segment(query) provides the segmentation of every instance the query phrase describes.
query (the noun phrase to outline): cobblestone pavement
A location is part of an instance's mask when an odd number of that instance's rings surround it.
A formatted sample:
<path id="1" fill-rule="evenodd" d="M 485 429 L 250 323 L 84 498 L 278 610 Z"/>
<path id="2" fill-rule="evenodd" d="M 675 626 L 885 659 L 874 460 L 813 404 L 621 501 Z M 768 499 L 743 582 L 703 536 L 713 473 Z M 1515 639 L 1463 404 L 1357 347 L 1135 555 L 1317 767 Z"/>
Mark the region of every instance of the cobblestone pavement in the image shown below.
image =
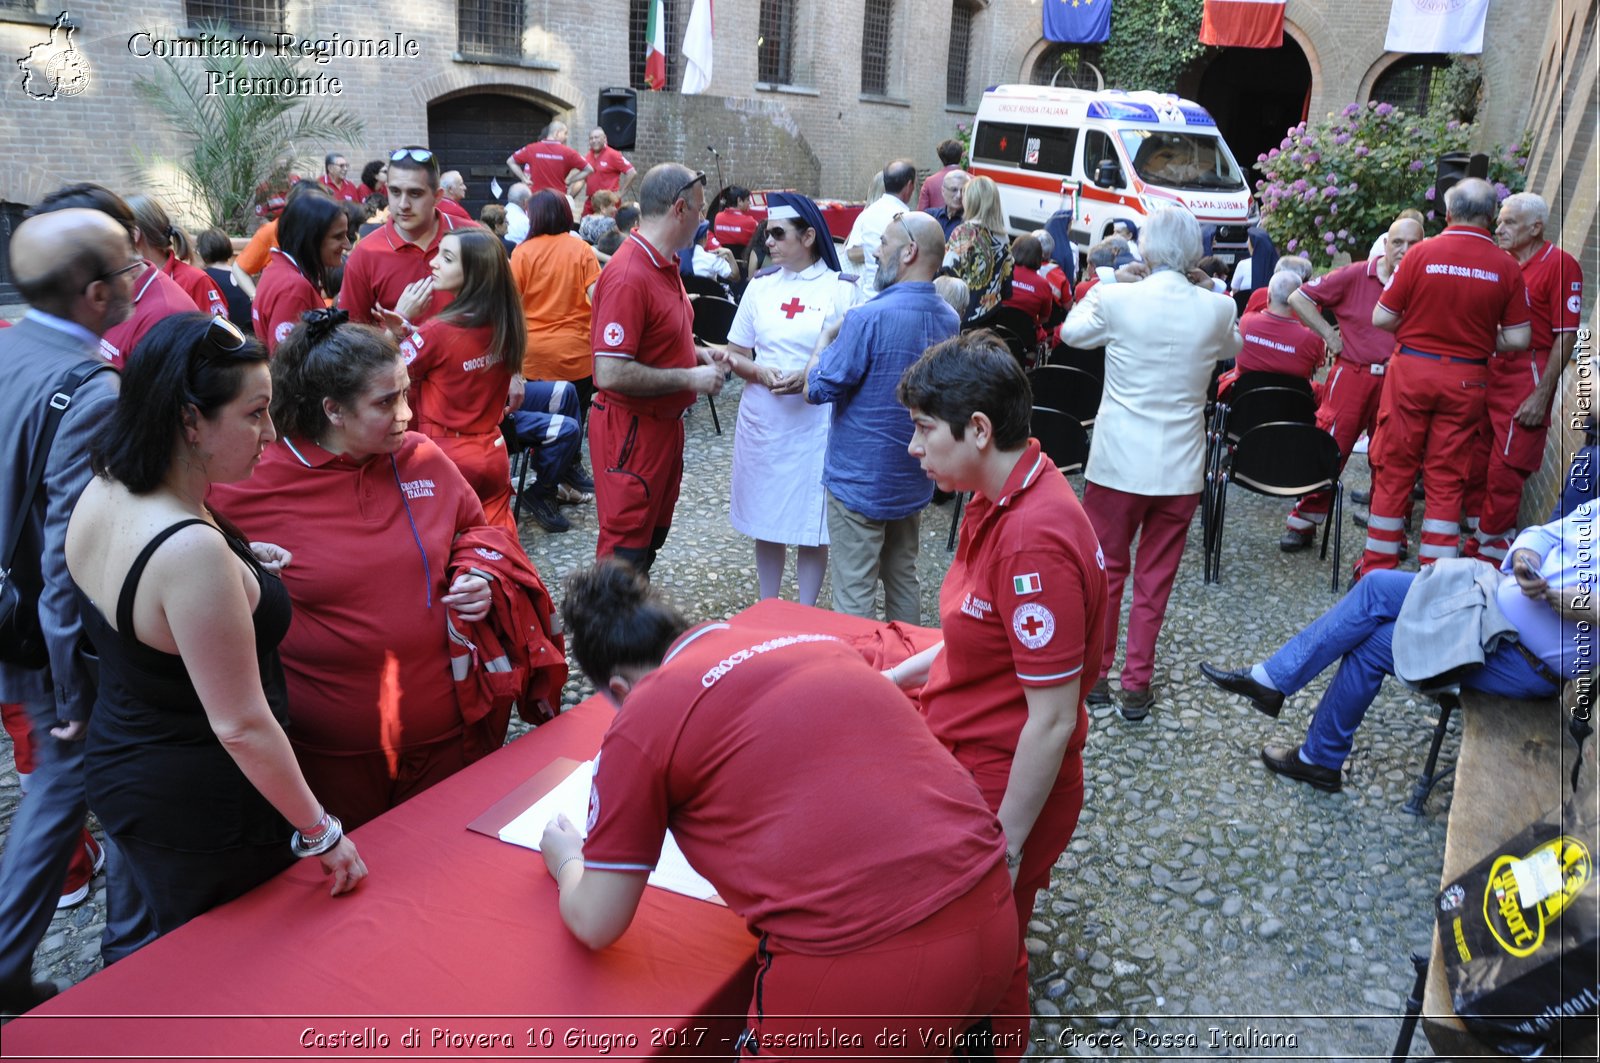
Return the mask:
<path id="1" fill-rule="evenodd" d="M 1202 585 L 1197 529 L 1180 571 L 1158 654 L 1156 708 L 1144 723 L 1129 724 L 1111 710 L 1095 714 L 1085 756 L 1087 795 L 1082 821 L 1030 925 L 1037 1057 L 1210 1056 L 1388 1058 L 1413 976 L 1408 953 L 1427 949 L 1451 793 L 1448 779 L 1432 796 L 1421 819 L 1401 811 L 1424 755 L 1433 717 L 1432 705 L 1388 684 L 1359 734 L 1343 794 L 1329 795 L 1268 774 L 1257 757 L 1264 741 L 1298 742 L 1323 683 L 1291 700 L 1277 723 L 1214 691 L 1197 674 L 1201 659 L 1241 666 L 1259 660 L 1335 600 L 1316 552 L 1279 554 L 1282 504 L 1236 488 L 1230 496 L 1221 585 Z M 673 533 L 655 569 L 655 580 L 694 618 L 725 616 L 753 602 L 756 588 L 751 544 L 727 525 L 727 493 L 739 384 L 735 380 L 717 403 L 724 433 L 716 436 L 704 401 L 689 417 L 685 484 Z M 97 970 L 103 878 L 86 905 L 57 914 L 36 961 L 39 974 L 74 983 Z M 525 520 L 523 540 L 551 586 L 592 556 L 596 531 L 592 505 L 567 509 L 574 529 L 550 536 Z M 933 622 L 951 512 L 946 506 L 929 509 L 921 531 L 924 621 Z M 0 832 L 19 798 L 9 746 L 0 761 Z M 1348 570 L 1362 539 L 1347 517 L 1343 567 Z M 575 671 L 564 700 L 572 705 L 591 692 Z M 1351 464 L 1350 485 L 1365 486 L 1367 467 L 1359 456 Z M 1452 733 L 1444 756 L 1452 760 L 1458 740 Z M 792 598 L 792 565 L 783 593 Z"/>

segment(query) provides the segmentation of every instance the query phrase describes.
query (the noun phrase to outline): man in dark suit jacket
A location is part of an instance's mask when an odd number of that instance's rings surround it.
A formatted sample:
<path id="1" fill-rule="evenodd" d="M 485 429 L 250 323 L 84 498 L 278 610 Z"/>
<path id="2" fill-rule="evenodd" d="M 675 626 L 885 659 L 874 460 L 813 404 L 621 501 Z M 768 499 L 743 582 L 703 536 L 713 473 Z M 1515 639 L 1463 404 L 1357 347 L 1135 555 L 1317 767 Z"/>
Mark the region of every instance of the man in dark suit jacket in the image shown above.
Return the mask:
<path id="1" fill-rule="evenodd" d="M 30 309 L 16 326 L 0 332 L 0 455 L 0 544 L 19 521 L 23 523 L 18 559 L 38 558 L 43 582 L 37 610 L 49 653 L 49 664 L 36 670 L 0 662 L 0 700 L 21 703 L 30 715 L 37 763 L 28 790 L 13 819 L 5 851 L 0 856 L 0 1012 L 21 1013 L 55 992 L 54 985 L 32 980 L 32 955 L 48 927 L 86 817 L 82 741 L 96 689 L 80 644 L 81 621 L 64 555 L 64 538 L 71 513 L 90 476 L 88 441 L 113 408 L 119 390 L 115 371 L 96 373 L 80 386 L 61 420 L 47 458 L 42 483 L 25 513 L 21 503 L 48 403 L 83 363 L 102 363 L 98 339 L 132 312 L 132 280 L 144 267 L 123 227 L 101 211 L 71 207 L 27 219 L 15 230 L 10 251 L 11 272 Z M 103 950 L 109 962 L 142 944 L 142 904 L 119 870 L 108 838 L 109 873 L 108 924 Z"/>

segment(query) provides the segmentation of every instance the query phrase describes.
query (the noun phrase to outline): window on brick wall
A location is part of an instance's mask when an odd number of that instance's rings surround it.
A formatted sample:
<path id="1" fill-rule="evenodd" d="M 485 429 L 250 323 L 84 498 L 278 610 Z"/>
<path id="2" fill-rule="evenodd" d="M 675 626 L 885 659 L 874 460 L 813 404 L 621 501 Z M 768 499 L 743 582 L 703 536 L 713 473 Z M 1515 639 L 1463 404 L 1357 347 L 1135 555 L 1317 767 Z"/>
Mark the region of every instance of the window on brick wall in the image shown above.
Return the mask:
<path id="1" fill-rule="evenodd" d="M 284 0 L 186 0 L 186 12 L 190 25 L 218 22 L 227 24 L 235 29 L 264 34 L 278 33 L 285 29 Z"/>
<path id="2" fill-rule="evenodd" d="M 1056 86 L 1098 90 L 1101 86 L 1094 70 L 1101 63 L 1101 47 L 1097 45 L 1081 45 L 1054 43 L 1043 52 L 1035 62 L 1029 76 L 1030 84 L 1051 85 L 1053 77 Z"/>
<path id="3" fill-rule="evenodd" d="M 864 11 L 861 54 L 861 93 L 875 95 L 887 95 L 889 79 L 889 55 L 893 18 L 893 0 L 863 0 Z"/>
<path id="4" fill-rule="evenodd" d="M 0 11 L 11 11 L 31 13 L 37 13 L 37 0 L 0 0 Z"/>
<path id="5" fill-rule="evenodd" d="M 525 9 L 524 0 L 460 0 L 458 7 L 458 49 L 462 54 L 495 57 L 516 58 L 521 56 Z"/>
<path id="6" fill-rule="evenodd" d="M 629 58 L 630 86 L 638 90 L 647 90 L 651 87 L 645 81 L 645 58 L 649 41 L 648 32 L 649 17 L 652 0 L 629 0 Z M 681 62 L 679 54 L 682 44 L 682 28 L 679 23 L 679 0 L 661 0 L 664 40 L 666 45 L 667 75 L 666 89 L 675 90 L 680 83 Z"/>
<path id="7" fill-rule="evenodd" d="M 1423 115 L 1427 113 L 1431 100 L 1442 87 L 1446 73 L 1453 64 L 1449 56 L 1440 54 L 1410 56 L 1397 62 L 1386 70 L 1376 81 L 1371 92 L 1371 100 L 1389 103 L 1412 114 Z"/>
<path id="8" fill-rule="evenodd" d="M 954 106 L 965 106 L 968 101 L 969 70 L 973 27 L 977 9 L 973 0 L 952 0 L 952 7 L 948 56 L 946 96 L 947 104 Z"/>
<path id="9" fill-rule="evenodd" d="M 761 0 L 759 15 L 758 64 L 758 80 L 765 83 L 778 84 L 789 84 L 793 82 L 793 50 L 796 0 Z"/>

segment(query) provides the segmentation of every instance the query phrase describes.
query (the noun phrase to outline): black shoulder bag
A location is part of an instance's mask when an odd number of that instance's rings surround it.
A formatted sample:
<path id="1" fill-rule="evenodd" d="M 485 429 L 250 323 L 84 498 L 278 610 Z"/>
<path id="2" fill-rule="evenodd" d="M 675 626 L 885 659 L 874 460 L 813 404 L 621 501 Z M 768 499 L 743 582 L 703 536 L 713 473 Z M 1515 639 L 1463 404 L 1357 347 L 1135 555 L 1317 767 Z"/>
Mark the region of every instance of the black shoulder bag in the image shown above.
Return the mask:
<path id="1" fill-rule="evenodd" d="M 17 554 L 35 495 L 42 481 L 47 461 L 58 427 L 77 390 L 94 374 L 114 367 L 106 363 L 87 362 L 72 372 L 63 386 L 49 397 L 46 419 L 41 427 L 27 481 L 3 555 L 4 565 L 0 570 L 0 662 L 28 669 L 42 669 L 49 663 L 48 647 L 43 635 L 38 613 L 38 600 L 42 587 L 42 574 L 37 560 L 25 569 L 17 564 Z"/>

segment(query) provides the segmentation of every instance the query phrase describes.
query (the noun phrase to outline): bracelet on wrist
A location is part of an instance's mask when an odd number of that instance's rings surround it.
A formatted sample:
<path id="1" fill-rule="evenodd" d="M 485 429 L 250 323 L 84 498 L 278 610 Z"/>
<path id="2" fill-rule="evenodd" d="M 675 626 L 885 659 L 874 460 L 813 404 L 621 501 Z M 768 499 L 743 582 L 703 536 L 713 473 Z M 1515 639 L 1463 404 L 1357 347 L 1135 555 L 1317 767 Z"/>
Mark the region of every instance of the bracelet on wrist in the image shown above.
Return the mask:
<path id="1" fill-rule="evenodd" d="M 582 862 L 582 854 L 574 854 L 562 860 L 557 866 L 553 874 L 558 890 L 560 889 L 560 876 L 565 867 L 574 860 Z"/>
<path id="2" fill-rule="evenodd" d="M 336 816 L 325 812 L 324 816 L 328 824 L 321 834 L 313 838 L 306 838 L 298 829 L 291 838 L 291 850 L 296 857 L 302 858 L 318 856 L 336 847 L 343 837 L 342 825 Z"/>
<path id="3" fill-rule="evenodd" d="M 319 819 L 310 828 L 300 828 L 296 831 L 304 841 L 309 842 L 319 839 L 330 826 L 330 819 L 325 807 L 321 811 Z"/>

